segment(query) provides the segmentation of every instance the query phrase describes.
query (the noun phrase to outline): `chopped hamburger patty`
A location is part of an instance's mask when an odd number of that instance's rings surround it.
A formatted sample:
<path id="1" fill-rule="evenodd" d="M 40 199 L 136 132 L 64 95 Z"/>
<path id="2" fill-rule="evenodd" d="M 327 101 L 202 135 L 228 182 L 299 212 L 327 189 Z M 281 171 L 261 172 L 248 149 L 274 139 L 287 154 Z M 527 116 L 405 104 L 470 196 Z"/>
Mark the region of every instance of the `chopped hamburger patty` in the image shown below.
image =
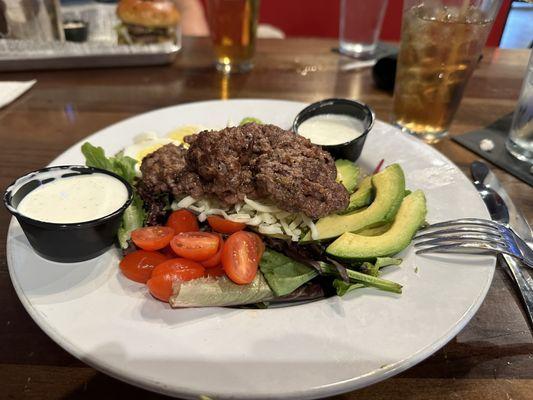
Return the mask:
<path id="1" fill-rule="evenodd" d="M 291 212 L 302 212 L 314 219 L 345 209 L 348 203 L 348 194 L 344 187 L 335 181 L 336 169 L 333 158 L 328 153 L 305 138 L 273 125 L 261 125 L 253 123 L 237 127 L 231 127 L 218 131 L 204 131 L 186 138 L 191 147 L 187 149 L 170 144 L 166 145 L 144 158 L 141 167 L 143 177 L 137 188 L 149 210 L 149 223 L 158 223 L 163 213 L 164 202 L 162 195 L 169 193 L 178 198 L 184 195 L 190 195 L 195 198 L 214 197 L 226 205 L 232 205 L 243 201 L 245 196 L 258 200 L 270 199 L 282 209 Z"/>

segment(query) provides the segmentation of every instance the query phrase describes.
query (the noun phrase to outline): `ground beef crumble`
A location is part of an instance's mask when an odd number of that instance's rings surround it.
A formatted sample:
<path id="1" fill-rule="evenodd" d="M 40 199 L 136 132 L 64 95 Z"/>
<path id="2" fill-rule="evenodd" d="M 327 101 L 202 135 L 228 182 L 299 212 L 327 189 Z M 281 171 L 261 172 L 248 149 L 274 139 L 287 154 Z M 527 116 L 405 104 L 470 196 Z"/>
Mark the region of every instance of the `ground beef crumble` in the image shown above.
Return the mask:
<path id="1" fill-rule="evenodd" d="M 348 203 L 348 193 L 342 185 L 336 182 L 336 168 L 332 156 L 305 138 L 275 126 L 251 123 L 243 126 L 230 127 L 217 131 L 205 131 L 186 137 L 186 142 L 190 144 L 189 149 L 171 144 L 166 145 L 144 158 L 141 166 L 142 178 L 137 188 L 148 210 L 148 223 L 159 223 L 164 212 L 165 196 L 181 197 L 189 194 L 195 198 L 214 197 L 227 206 L 243 201 L 244 197 L 259 200 L 270 199 L 282 209 L 291 212 L 302 212 L 314 219 L 345 209 Z"/>

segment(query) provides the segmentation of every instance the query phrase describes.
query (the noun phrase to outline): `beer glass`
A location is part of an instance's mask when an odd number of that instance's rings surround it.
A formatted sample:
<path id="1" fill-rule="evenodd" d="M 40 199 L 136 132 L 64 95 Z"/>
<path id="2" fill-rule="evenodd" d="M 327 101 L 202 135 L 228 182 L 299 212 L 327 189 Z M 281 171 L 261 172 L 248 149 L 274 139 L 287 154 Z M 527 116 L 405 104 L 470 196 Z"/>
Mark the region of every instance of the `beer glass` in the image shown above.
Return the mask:
<path id="1" fill-rule="evenodd" d="M 435 142 L 446 135 L 459 105 L 466 85 L 477 64 L 488 35 L 501 4 L 501 0 L 404 0 L 401 44 L 398 61 L 393 105 L 394 121 L 402 130 L 420 137 L 429 142 Z"/>
<path id="2" fill-rule="evenodd" d="M 259 0 L 208 0 L 207 5 L 207 14 L 211 36 L 214 47 L 216 58 L 216 68 L 221 71 L 226 72 L 245 72 L 251 69 L 253 65 L 252 60 L 255 50 L 255 44 L 259 4 Z"/>

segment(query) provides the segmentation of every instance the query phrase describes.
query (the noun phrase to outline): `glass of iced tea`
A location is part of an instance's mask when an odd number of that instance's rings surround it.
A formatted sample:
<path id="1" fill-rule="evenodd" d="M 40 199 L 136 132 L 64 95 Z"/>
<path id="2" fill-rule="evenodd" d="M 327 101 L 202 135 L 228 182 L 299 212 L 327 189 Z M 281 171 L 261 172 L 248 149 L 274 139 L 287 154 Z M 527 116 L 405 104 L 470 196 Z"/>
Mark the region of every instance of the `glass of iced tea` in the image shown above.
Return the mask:
<path id="1" fill-rule="evenodd" d="M 259 0 L 207 0 L 207 15 L 212 39 L 216 56 L 216 69 L 227 73 L 232 72 L 245 72 L 250 70 L 253 65 L 252 61 L 255 50 L 255 44 L 257 25 L 259 4 Z"/>
<path id="2" fill-rule="evenodd" d="M 435 142 L 446 136 L 454 115 L 460 103 L 466 84 L 477 64 L 482 50 L 501 4 L 501 0 L 404 0 L 401 44 L 398 61 L 394 94 L 394 121 L 402 130 L 418 136 L 429 142 Z"/>

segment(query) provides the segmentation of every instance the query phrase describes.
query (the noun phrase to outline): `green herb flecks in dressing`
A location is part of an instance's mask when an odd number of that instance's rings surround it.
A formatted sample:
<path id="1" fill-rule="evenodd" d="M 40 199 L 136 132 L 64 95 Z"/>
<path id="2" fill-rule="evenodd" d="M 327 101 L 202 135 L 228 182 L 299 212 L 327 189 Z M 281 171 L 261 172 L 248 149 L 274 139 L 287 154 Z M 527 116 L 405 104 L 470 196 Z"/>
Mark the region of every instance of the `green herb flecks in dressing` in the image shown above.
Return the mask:
<path id="1" fill-rule="evenodd" d="M 81 175 L 65 178 L 60 178 L 34 189 L 23 198 L 17 208 L 22 215 L 39 221 L 55 223 L 77 223 L 94 220 L 108 215 L 116 211 L 127 201 L 128 193 L 126 186 L 116 178 L 105 174 L 96 173 L 88 175 Z"/>

